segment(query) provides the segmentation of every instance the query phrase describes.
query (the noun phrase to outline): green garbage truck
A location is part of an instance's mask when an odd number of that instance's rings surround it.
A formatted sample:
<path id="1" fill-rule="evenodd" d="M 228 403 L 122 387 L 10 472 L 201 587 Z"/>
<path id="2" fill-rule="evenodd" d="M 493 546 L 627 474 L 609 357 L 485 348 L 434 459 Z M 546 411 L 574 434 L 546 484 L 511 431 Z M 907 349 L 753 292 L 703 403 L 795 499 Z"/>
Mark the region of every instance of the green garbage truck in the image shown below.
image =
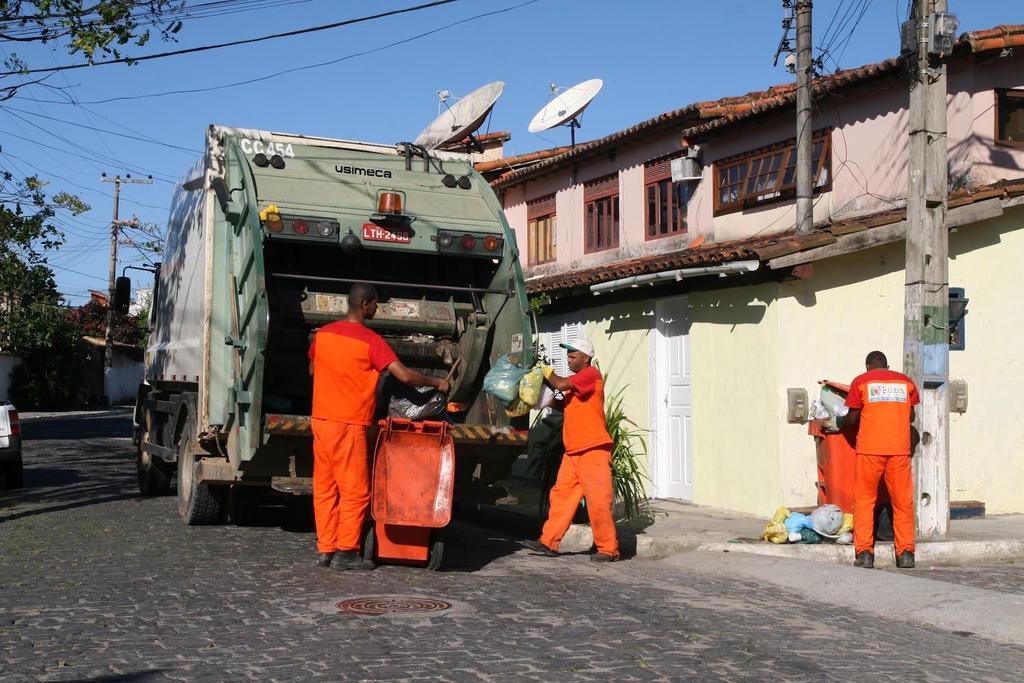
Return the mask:
<path id="1" fill-rule="evenodd" d="M 452 378 L 444 419 L 456 443 L 455 503 L 486 503 L 503 492 L 493 483 L 505 475 L 525 445 L 525 418 L 509 418 L 503 405 L 481 389 L 485 372 L 505 353 L 526 367 L 534 360 L 530 319 L 516 241 L 494 193 L 465 154 L 432 150 L 410 143 L 385 145 L 213 125 L 207 131 L 204 155 L 178 185 L 173 198 L 161 264 L 156 273 L 143 383 L 139 387 L 134 417 L 139 491 L 144 495 L 168 494 L 175 479 L 181 517 L 189 524 L 213 524 L 248 513 L 260 488 L 300 495 L 312 492 L 312 440 L 309 422 L 312 389 L 307 352 L 314 330 L 347 314 L 347 291 L 354 282 L 374 283 L 381 296 L 379 312 L 368 324 L 385 338 L 406 365 L 427 373 Z M 114 306 L 130 293 L 130 281 L 122 277 Z"/>

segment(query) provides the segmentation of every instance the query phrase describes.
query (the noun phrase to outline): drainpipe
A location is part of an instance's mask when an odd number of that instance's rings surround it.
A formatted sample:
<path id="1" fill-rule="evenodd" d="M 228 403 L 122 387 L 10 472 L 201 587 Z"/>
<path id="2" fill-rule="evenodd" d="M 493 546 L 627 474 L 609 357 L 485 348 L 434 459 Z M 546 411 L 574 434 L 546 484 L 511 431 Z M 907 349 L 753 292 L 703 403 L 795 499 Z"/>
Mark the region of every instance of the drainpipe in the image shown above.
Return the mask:
<path id="1" fill-rule="evenodd" d="M 633 276 L 590 286 L 590 290 L 594 296 L 626 288 L 634 288 L 644 285 L 654 285 L 672 281 L 680 281 L 687 278 L 696 277 L 704 275 L 717 275 L 722 278 L 730 274 L 756 271 L 760 266 L 760 260 L 746 260 L 725 263 L 713 266 L 686 268 L 669 271 Z"/>

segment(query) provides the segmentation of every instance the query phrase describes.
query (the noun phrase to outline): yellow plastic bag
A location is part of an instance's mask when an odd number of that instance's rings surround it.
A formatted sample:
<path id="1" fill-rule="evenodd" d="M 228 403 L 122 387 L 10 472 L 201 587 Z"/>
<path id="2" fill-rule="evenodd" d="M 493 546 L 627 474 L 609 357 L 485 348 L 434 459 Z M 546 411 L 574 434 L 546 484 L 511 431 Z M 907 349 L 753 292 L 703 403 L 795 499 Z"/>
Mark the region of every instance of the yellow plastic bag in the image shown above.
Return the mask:
<path id="1" fill-rule="evenodd" d="M 784 507 L 780 507 L 776 511 L 772 519 L 766 527 L 763 533 L 762 538 L 767 541 L 778 544 L 782 544 L 787 542 L 789 533 L 784 524 L 785 520 L 789 517 L 790 511 Z"/>
<path id="2" fill-rule="evenodd" d="M 505 408 L 506 415 L 510 417 L 517 417 L 528 414 L 532 407 L 522 400 L 523 399 L 517 397 L 507 404 Z"/>
<path id="3" fill-rule="evenodd" d="M 772 520 L 773 523 L 783 524 L 790 514 L 790 511 L 785 507 L 779 507 L 774 514 Z"/>
<path id="4" fill-rule="evenodd" d="M 541 395 L 544 385 L 544 379 L 543 368 L 539 366 L 535 366 L 522 377 L 519 383 L 519 399 L 526 404 L 531 407 L 535 405 L 540 401 Z"/>
<path id="5" fill-rule="evenodd" d="M 835 533 L 836 537 L 841 536 L 853 530 L 853 515 L 850 513 L 844 513 L 843 518 L 843 522 L 841 528 Z"/>
<path id="6" fill-rule="evenodd" d="M 783 523 L 773 521 L 768 523 L 763 533 L 762 538 L 767 541 L 778 544 L 785 544 L 788 540 L 789 532 Z"/>

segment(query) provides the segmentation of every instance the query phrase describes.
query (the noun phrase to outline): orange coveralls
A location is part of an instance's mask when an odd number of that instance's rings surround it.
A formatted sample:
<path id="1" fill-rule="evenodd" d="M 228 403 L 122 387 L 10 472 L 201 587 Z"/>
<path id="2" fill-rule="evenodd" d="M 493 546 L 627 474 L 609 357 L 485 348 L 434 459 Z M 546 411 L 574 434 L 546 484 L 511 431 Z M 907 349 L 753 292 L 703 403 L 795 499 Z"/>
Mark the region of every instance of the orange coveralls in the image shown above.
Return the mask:
<path id="1" fill-rule="evenodd" d="M 370 496 L 370 469 L 365 428 L 371 424 L 375 410 L 375 396 L 379 374 L 398 358 L 379 335 L 357 322 L 337 321 L 318 330 L 308 352 L 313 370 L 313 404 L 311 421 L 314 440 L 313 496 L 318 552 L 327 553 L 339 550 L 359 550 L 363 528 L 367 518 Z"/>
<path id="2" fill-rule="evenodd" d="M 918 390 L 910 378 L 900 373 L 876 368 L 854 378 L 845 405 L 861 411 L 856 447 L 856 474 L 853 503 L 855 552 L 874 551 L 874 512 L 877 501 L 879 482 L 883 477 L 892 503 L 896 555 L 915 550 L 914 482 L 912 473 L 910 416 L 913 406 L 919 403 Z"/>
<path id="3" fill-rule="evenodd" d="M 573 387 L 567 394 L 563 432 L 563 441 L 566 449 L 554 484 L 550 492 L 550 505 L 548 518 L 543 526 L 540 542 L 553 550 L 558 550 L 560 542 L 571 523 L 581 499 L 585 497 L 588 514 L 598 552 L 615 558 L 619 557 L 619 546 L 612 512 L 613 494 L 611 471 L 612 440 L 607 431 L 605 418 L 603 378 L 597 368 L 589 366 L 568 378 Z"/>

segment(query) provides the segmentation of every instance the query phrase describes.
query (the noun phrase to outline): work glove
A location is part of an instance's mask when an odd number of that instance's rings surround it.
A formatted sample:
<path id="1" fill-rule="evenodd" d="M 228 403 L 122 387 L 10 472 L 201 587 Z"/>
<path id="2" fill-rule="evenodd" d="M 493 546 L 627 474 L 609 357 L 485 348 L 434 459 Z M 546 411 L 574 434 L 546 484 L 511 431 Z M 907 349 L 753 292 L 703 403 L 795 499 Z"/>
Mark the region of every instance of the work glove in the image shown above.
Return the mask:
<path id="1" fill-rule="evenodd" d="M 550 366 L 543 366 L 542 368 L 543 374 L 545 379 L 549 379 L 554 372 L 554 368 Z"/>

